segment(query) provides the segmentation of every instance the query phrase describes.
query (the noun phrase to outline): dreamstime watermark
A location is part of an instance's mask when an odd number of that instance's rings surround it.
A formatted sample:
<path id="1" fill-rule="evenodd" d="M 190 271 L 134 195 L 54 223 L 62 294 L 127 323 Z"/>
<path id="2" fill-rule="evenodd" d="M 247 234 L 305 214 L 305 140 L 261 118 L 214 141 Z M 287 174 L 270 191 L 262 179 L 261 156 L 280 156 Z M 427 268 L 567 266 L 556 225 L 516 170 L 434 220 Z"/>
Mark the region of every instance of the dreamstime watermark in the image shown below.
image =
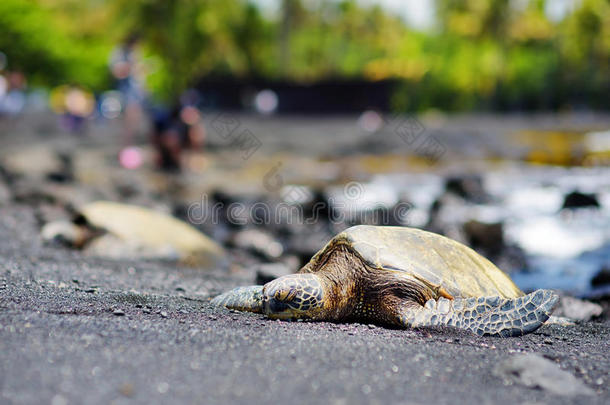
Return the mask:
<path id="1" fill-rule="evenodd" d="M 426 129 L 422 123 L 413 116 L 409 115 L 395 115 L 388 118 L 384 118 L 384 124 L 388 127 L 404 142 L 414 150 L 416 154 L 426 159 L 431 164 L 437 163 L 447 151 L 447 147 L 436 137 L 432 135 L 425 135 Z"/>
<path id="2" fill-rule="evenodd" d="M 262 146 L 262 142 L 255 135 L 250 129 L 244 127 L 238 118 L 223 111 L 210 120 L 210 126 L 219 137 L 228 142 L 229 146 L 238 149 L 241 153 L 242 159 L 247 160 Z"/>
<path id="3" fill-rule="evenodd" d="M 413 148 L 416 154 L 426 159 L 430 164 L 434 164 L 439 161 L 446 152 L 447 148 L 438 138 L 432 135 L 425 135 L 426 129 L 418 119 L 411 115 L 390 115 L 392 116 L 382 118 L 385 125 L 387 127 L 401 139 L 404 143 Z M 241 152 L 241 156 L 243 160 L 247 160 L 258 151 L 263 144 L 261 140 L 248 128 L 244 126 L 239 118 L 227 112 L 221 112 L 209 119 L 211 129 L 222 139 L 227 142 L 228 147 L 234 148 Z"/>
<path id="4" fill-rule="evenodd" d="M 195 224 L 227 222 L 236 225 L 254 224 L 259 225 L 300 223 L 311 225 L 326 221 L 332 224 L 357 223 L 382 224 L 408 224 L 407 216 L 414 206 L 405 202 L 399 202 L 390 208 L 372 199 L 370 193 L 363 199 L 367 187 L 361 183 L 352 181 L 344 185 L 343 192 L 330 197 L 326 201 L 307 204 L 312 198 L 311 193 L 307 187 L 286 184 L 282 171 L 283 162 L 279 161 L 263 175 L 262 184 L 264 189 L 279 196 L 282 202 L 273 205 L 262 201 L 251 204 L 236 202 L 229 204 L 209 200 L 207 195 L 203 195 L 201 200 L 190 205 L 188 209 L 188 219 Z M 437 138 L 431 135 L 425 135 L 426 129 L 420 121 L 409 115 L 395 115 L 383 119 L 386 127 L 391 129 L 403 142 L 413 148 L 416 154 L 424 158 L 431 164 L 437 163 L 447 150 L 446 146 Z M 209 120 L 212 130 L 231 147 L 238 149 L 243 160 L 247 160 L 259 150 L 262 144 L 258 137 L 235 116 L 225 112 L 220 112 Z"/>
<path id="5" fill-rule="evenodd" d="M 407 224 L 409 214 L 413 206 L 406 202 L 398 202 L 390 208 L 373 202 L 363 202 L 361 198 L 366 189 L 363 184 L 356 182 L 350 182 L 345 185 L 341 194 L 335 197 L 328 197 L 327 201 L 311 203 L 307 208 L 302 204 L 283 201 L 273 204 L 261 201 L 248 204 L 241 202 L 224 203 L 210 200 L 208 196 L 204 194 L 200 200 L 189 205 L 187 215 L 190 222 L 194 224 L 213 224 L 226 223 L 242 226 L 249 224 L 254 225 L 289 225 L 298 224 L 313 225 L 323 222 L 340 225 L 345 223 L 389 224 L 396 223 Z M 296 192 L 299 188 L 295 186 L 289 188 L 288 192 Z"/>

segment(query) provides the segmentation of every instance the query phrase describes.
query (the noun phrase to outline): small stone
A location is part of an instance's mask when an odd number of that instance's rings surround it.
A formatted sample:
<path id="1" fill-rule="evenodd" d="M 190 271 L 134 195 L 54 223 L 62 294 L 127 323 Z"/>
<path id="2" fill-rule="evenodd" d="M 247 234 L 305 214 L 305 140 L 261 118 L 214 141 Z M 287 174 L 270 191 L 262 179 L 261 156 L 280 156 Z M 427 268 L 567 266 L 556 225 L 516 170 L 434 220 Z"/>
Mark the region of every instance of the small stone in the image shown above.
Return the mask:
<path id="1" fill-rule="evenodd" d="M 373 324 L 369 324 L 368 327 L 370 329 L 374 329 L 377 327 Z"/>
<path id="2" fill-rule="evenodd" d="M 168 317 L 168 315 L 166 311 L 161 311 L 160 313 L 161 317 L 166 318 Z"/>
<path id="3" fill-rule="evenodd" d="M 274 239 L 274 237 L 268 233 L 255 229 L 247 229 L 238 232 L 233 235 L 232 240 L 233 245 L 244 250 L 248 250 L 269 260 L 274 260 L 280 257 L 284 250 L 282 244 Z"/>
<path id="4" fill-rule="evenodd" d="M 258 266 L 256 270 L 256 283 L 262 285 L 277 278 L 287 275 L 292 274 L 293 270 L 286 265 L 282 263 L 266 263 Z"/>
<path id="5" fill-rule="evenodd" d="M 162 394 L 164 394 L 168 392 L 169 388 L 169 384 L 166 382 L 160 382 L 157 387 L 157 391 Z"/>
<path id="6" fill-rule="evenodd" d="M 598 304 L 568 296 L 564 296 L 560 298 L 560 303 L 553 314 L 554 316 L 565 317 L 572 319 L 587 321 L 594 317 L 600 316 L 603 311 L 602 307 Z"/>
<path id="7" fill-rule="evenodd" d="M 132 397 L 134 394 L 134 389 L 133 385 L 129 383 L 125 383 L 119 388 L 119 392 L 123 395 L 127 397 Z"/>
<path id="8" fill-rule="evenodd" d="M 561 209 L 568 209 L 591 208 L 600 208 L 600 204 L 597 195 L 584 193 L 577 191 L 573 191 L 565 196 L 563 204 Z"/>
<path id="9" fill-rule="evenodd" d="M 591 279 L 591 284 L 593 287 L 597 287 L 605 285 L 610 285 L 610 266 L 606 266 L 601 268 L 599 272 Z"/>
<path id="10" fill-rule="evenodd" d="M 581 381 L 569 372 L 561 369 L 558 365 L 547 359 L 538 355 L 532 354 L 522 354 L 511 356 L 507 359 L 499 363 L 493 370 L 493 374 L 507 382 L 515 383 L 523 385 L 527 387 L 537 387 L 558 395 L 566 396 L 585 395 L 592 395 L 594 392 Z"/>
<path id="11" fill-rule="evenodd" d="M 113 311 L 113 314 L 116 316 L 124 316 L 125 314 L 125 312 L 123 310 L 117 309 Z"/>
<path id="12" fill-rule="evenodd" d="M 66 398 L 59 394 L 58 394 L 54 396 L 51 401 L 51 405 L 67 405 L 68 403 L 68 402 Z"/>

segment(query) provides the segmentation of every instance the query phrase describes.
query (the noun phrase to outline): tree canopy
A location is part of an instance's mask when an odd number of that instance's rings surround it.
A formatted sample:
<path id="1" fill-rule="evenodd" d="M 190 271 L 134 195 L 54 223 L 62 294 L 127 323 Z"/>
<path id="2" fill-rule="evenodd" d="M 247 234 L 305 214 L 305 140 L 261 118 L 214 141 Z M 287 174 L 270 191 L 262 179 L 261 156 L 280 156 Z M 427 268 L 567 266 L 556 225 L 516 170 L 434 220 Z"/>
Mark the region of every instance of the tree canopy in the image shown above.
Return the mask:
<path id="1" fill-rule="evenodd" d="M 401 19 L 378 6 L 366 6 L 354 0 L 334 1 L 282 0 L 278 15 L 271 15 L 253 2 L 244 0 L 1 0 L 0 8 L 0 50 L 7 55 L 10 69 L 24 71 L 33 84 L 49 86 L 65 83 L 76 83 L 99 91 L 111 85 L 108 69 L 108 59 L 112 49 L 129 35 L 137 34 L 150 71 L 149 86 L 160 97 L 172 98 L 202 78 L 215 75 L 239 78 L 260 78 L 307 82 L 332 78 L 354 78 L 372 80 L 394 79 L 399 83 L 392 103 L 397 110 L 436 108 L 455 110 L 479 108 L 562 108 L 566 103 L 575 101 L 595 108 L 608 108 L 610 89 L 610 3 L 606 0 L 581 0 L 561 21 L 552 21 L 545 13 L 545 1 L 473 0 L 436 0 L 436 27 L 424 32 L 412 29 Z"/>

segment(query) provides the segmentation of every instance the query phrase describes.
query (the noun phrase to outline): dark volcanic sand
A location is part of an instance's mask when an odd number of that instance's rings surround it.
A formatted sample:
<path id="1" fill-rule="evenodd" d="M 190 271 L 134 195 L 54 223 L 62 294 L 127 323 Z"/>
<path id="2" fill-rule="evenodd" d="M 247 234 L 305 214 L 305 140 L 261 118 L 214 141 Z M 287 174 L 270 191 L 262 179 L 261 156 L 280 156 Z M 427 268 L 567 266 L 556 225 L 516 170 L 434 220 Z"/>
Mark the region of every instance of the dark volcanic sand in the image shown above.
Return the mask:
<path id="1" fill-rule="evenodd" d="M 0 403 L 54 404 L 99 403 L 324 403 L 342 404 L 363 403 L 453 404 L 458 403 L 579 403 L 610 404 L 608 341 L 610 337 L 610 323 L 589 322 L 572 327 L 546 326 L 522 338 L 481 338 L 456 330 L 395 330 L 358 324 L 294 323 L 271 321 L 259 315 L 236 313 L 208 306 L 207 296 L 248 281 L 248 276 L 180 268 L 164 263 L 114 261 L 88 258 L 63 248 L 41 246 L 36 221 L 29 207 L 13 205 L 0 209 Z M 506 383 L 491 372 L 497 364 L 519 352 L 536 353 L 550 359 L 596 392 L 592 396 L 561 397 L 546 390 Z"/>

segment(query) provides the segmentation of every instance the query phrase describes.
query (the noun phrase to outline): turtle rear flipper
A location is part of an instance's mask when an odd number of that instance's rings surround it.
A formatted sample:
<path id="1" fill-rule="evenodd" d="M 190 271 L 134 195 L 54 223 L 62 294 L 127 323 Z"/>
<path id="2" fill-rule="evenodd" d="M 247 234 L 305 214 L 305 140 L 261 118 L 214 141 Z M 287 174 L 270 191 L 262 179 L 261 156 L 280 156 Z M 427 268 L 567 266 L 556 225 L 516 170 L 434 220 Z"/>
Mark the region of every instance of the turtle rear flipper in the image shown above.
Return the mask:
<path id="1" fill-rule="evenodd" d="M 488 335 L 506 337 L 520 336 L 533 331 L 540 327 L 550 316 L 558 300 L 558 296 L 550 290 L 539 290 L 521 297 L 509 299 L 496 296 L 490 297 L 445 299 L 429 300 L 424 307 L 412 305 L 403 306 L 402 311 L 399 315 L 399 323 L 405 326 L 413 327 L 436 326 L 451 326 L 468 330 L 480 336 Z"/>
<path id="2" fill-rule="evenodd" d="M 245 311 L 257 313 L 262 313 L 263 309 L 262 292 L 263 286 L 250 286 L 246 287 L 239 287 L 218 296 L 211 300 L 211 304 L 241 311 Z"/>

